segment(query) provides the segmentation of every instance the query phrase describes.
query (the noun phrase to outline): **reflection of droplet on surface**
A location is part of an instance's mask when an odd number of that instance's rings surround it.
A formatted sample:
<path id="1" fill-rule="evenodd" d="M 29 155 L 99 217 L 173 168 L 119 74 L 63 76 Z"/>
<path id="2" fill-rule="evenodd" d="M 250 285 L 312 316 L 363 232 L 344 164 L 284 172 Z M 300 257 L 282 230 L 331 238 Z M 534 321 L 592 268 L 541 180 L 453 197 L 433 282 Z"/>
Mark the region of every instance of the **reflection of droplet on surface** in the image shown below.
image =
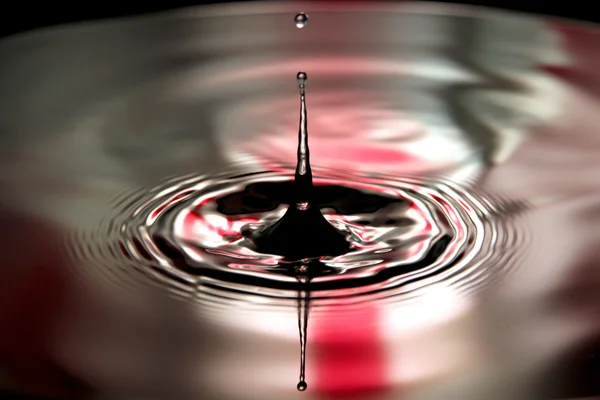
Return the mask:
<path id="1" fill-rule="evenodd" d="M 308 20 L 308 16 L 304 13 L 297 13 L 294 19 L 297 27 L 298 28 L 302 28 L 307 24 Z"/>
<path id="2" fill-rule="evenodd" d="M 306 382 L 302 381 L 300 381 L 297 386 L 297 389 L 300 391 L 305 391 L 307 389 L 307 385 Z"/>

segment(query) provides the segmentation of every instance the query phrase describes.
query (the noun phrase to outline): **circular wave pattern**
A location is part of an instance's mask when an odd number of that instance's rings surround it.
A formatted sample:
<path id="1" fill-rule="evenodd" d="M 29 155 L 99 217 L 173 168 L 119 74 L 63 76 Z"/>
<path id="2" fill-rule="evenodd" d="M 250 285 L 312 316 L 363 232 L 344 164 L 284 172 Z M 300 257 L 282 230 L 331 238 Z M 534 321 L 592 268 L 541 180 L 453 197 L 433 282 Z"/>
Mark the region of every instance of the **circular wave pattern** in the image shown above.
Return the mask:
<path id="1" fill-rule="evenodd" d="M 346 236 L 352 250 L 341 256 L 299 260 L 285 260 L 281 256 L 260 253 L 253 246 L 249 233 L 280 218 L 291 204 L 288 197 L 293 179 L 293 170 L 279 171 L 178 177 L 168 180 L 151 190 L 124 193 L 112 199 L 111 207 L 116 212 L 105 217 L 95 232 L 78 232 L 68 243 L 72 258 L 87 264 L 96 277 L 121 286 L 144 281 L 168 288 L 171 292 L 188 299 L 219 304 L 225 300 L 246 301 L 251 297 L 259 303 L 296 300 L 299 286 L 298 276 L 316 264 L 320 268 L 302 288 L 311 291 L 311 299 L 329 303 L 343 298 L 350 301 L 410 299 L 440 285 L 462 292 L 475 290 L 508 271 L 524 242 L 506 216 L 521 208 L 520 204 L 506 206 L 447 182 L 412 178 L 400 178 L 334 171 L 315 171 L 316 203 L 328 221 Z"/>

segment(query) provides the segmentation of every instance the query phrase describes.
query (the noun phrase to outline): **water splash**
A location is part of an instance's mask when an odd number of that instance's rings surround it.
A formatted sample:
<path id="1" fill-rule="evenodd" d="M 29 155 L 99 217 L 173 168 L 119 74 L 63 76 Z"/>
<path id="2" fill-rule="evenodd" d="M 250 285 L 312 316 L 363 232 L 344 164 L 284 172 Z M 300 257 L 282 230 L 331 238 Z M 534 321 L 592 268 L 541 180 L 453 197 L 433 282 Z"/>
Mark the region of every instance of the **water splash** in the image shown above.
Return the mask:
<path id="1" fill-rule="evenodd" d="M 295 192 L 293 202 L 296 206 L 289 207 L 283 217 L 271 224 L 266 224 L 249 235 L 258 252 L 276 254 L 284 256 L 289 262 L 306 258 L 342 255 L 350 249 L 345 232 L 336 230 L 323 216 L 318 208 L 312 207 L 311 203 L 314 199 L 313 177 L 310 162 L 310 154 L 308 142 L 307 114 L 306 103 L 306 87 L 307 73 L 298 71 L 297 77 L 300 97 L 300 111 L 298 140 L 297 161 L 294 179 Z"/>
<path id="2" fill-rule="evenodd" d="M 426 293 L 430 288 L 440 285 L 458 291 L 474 291 L 514 265 L 520 248 L 526 245 L 526 237 L 517 231 L 509 218 L 515 214 L 509 202 L 480 193 L 472 193 L 457 185 L 441 180 L 395 177 L 371 174 L 337 174 L 333 171 L 316 169 L 313 208 L 322 211 L 327 222 L 348 236 L 350 250 L 342 255 L 317 257 L 305 289 L 311 291 L 313 299 L 325 304 L 340 297 L 359 302 L 368 297 L 369 301 L 387 300 L 401 301 Z M 111 203 L 115 213 L 107 215 L 93 232 L 78 232 L 67 245 L 73 258 L 103 265 L 104 272 L 128 276 L 121 283 L 145 276 L 185 296 L 198 295 L 197 301 L 210 301 L 213 297 L 237 299 L 266 295 L 274 304 L 297 299 L 297 270 L 290 267 L 305 265 L 307 260 L 287 259 L 281 255 L 258 252 L 249 237 L 252 233 L 280 219 L 295 202 L 294 171 L 281 168 L 277 172 L 263 171 L 251 173 L 240 171 L 224 172 L 218 175 L 181 177 L 166 181 L 149 192 L 144 190 L 128 192 L 126 200 Z M 84 239 L 89 234 L 97 240 Z M 208 284 L 212 290 L 202 290 Z"/>
<path id="3" fill-rule="evenodd" d="M 123 258 L 126 265 L 184 297 L 202 302 L 204 306 L 231 300 L 242 301 L 263 296 L 272 304 L 289 302 L 296 291 L 301 351 L 298 391 L 306 390 L 305 370 L 309 300 L 323 304 L 340 299 L 347 301 L 399 301 L 413 298 L 436 286 L 449 286 L 456 290 L 472 289 L 505 271 L 511 265 L 503 265 L 502 257 L 511 257 L 517 247 L 506 243 L 513 233 L 504 224 L 501 206 L 484 195 L 472 193 L 464 188 L 441 179 L 415 178 L 360 173 L 358 167 L 350 171 L 320 170 L 314 177 L 310 159 L 306 97 L 307 73 L 297 72 L 300 100 L 297 161 L 294 170 L 270 162 L 271 170 L 248 171 L 244 165 L 238 165 L 239 170 L 206 176 L 191 176 L 173 179 L 139 199 L 131 195 L 131 209 L 120 209 L 119 216 L 119 233 L 106 252 L 116 258 Z"/>

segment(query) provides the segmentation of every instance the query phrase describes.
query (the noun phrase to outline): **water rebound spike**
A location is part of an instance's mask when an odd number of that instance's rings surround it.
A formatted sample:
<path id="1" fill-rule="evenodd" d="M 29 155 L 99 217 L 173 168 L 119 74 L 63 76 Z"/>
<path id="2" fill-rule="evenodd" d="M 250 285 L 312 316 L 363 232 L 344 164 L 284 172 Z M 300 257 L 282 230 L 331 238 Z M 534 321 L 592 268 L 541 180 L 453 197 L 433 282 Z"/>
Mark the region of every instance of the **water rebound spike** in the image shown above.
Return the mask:
<path id="1" fill-rule="evenodd" d="M 300 95 L 300 120 L 298 138 L 297 163 L 294 180 L 295 184 L 295 203 L 290 205 L 283 217 L 271 225 L 256 232 L 251 238 L 259 252 L 280 255 L 289 260 L 300 260 L 306 258 L 341 255 L 349 251 L 350 246 L 343 233 L 335 229 L 325 218 L 319 210 L 319 205 L 314 201 L 313 180 L 310 162 L 310 154 L 308 142 L 306 99 L 306 88 L 307 74 L 303 72 L 298 72 L 297 77 Z"/>

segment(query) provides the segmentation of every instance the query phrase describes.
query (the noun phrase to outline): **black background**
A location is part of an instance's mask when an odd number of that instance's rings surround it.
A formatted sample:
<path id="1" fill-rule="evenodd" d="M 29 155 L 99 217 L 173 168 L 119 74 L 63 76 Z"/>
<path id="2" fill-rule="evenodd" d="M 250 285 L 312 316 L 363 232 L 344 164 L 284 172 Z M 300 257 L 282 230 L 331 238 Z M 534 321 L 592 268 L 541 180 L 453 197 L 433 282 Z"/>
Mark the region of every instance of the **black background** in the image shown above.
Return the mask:
<path id="1" fill-rule="evenodd" d="M 131 0 L 127 2 L 113 2 L 109 0 L 71 0 L 51 1 L 40 2 L 21 2 L 17 4 L 5 4 L 0 15 L 0 35 L 4 36 L 36 28 L 72 22 L 132 15 L 162 11 L 182 7 L 212 3 L 235 2 L 230 0 L 211 1 L 193 0 L 152 0 L 148 2 L 137 0 Z M 497 0 L 445 1 L 440 2 L 471 4 L 513 10 L 530 13 L 537 13 L 593 22 L 600 22 L 600 9 L 593 0 L 567 0 Z"/>

